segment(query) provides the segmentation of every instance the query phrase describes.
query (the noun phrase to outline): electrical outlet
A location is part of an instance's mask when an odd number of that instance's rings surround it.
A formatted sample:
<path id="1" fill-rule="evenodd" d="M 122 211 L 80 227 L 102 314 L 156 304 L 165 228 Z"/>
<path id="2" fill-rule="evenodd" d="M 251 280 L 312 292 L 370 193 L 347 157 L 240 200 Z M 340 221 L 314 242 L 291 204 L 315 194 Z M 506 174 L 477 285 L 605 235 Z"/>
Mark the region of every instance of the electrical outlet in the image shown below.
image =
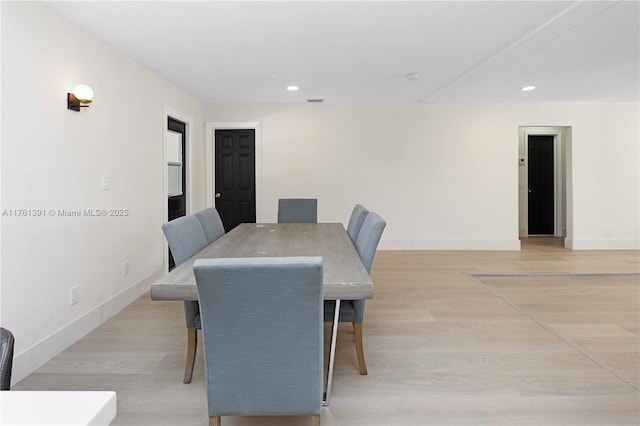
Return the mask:
<path id="1" fill-rule="evenodd" d="M 78 303 L 79 301 L 79 288 L 78 286 L 74 286 L 69 289 L 69 305 L 73 305 Z"/>
<path id="2" fill-rule="evenodd" d="M 128 276 L 129 274 L 129 261 L 125 261 L 123 264 L 123 276 Z"/>

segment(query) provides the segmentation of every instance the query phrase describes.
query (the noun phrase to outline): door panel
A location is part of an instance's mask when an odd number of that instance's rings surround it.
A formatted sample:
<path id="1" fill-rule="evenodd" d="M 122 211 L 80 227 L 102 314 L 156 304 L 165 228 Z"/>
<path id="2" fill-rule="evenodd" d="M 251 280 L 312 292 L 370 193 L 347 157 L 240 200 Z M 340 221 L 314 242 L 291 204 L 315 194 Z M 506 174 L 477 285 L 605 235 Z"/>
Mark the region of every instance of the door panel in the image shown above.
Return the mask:
<path id="1" fill-rule="evenodd" d="M 554 135 L 529 135 L 528 140 L 528 231 L 529 235 L 554 235 L 554 220 L 555 216 L 554 207 Z"/>
<path id="2" fill-rule="evenodd" d="M 256 223 L 255 191 L 255 132 L 252 128 L 239 130 L 215 130 L 215 206 L 220 215 L 226 231 L 228 232 L 240 223 Z"/>

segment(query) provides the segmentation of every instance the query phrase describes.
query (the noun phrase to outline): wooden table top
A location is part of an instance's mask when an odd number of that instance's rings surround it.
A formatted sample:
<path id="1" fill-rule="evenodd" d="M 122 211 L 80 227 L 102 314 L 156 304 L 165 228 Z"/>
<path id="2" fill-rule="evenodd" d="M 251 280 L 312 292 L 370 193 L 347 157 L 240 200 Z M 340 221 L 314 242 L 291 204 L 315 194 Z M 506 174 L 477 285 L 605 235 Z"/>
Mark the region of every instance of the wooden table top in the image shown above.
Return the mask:
<path id="1" fill-rule="evenodd" d="M 341 223 L 315 223 L 265 224 L 245 223 L 238 226 L 152 284 L 151 289 L 151 300 L 197 300 L 198 296 L 193 269 L 195 259 L 212 258 L 309 256 L 321 256 L 323 260 L 323 294 L 325 300 L 348 299 L 373 299 L 374 286 L 349 237 Z"/>

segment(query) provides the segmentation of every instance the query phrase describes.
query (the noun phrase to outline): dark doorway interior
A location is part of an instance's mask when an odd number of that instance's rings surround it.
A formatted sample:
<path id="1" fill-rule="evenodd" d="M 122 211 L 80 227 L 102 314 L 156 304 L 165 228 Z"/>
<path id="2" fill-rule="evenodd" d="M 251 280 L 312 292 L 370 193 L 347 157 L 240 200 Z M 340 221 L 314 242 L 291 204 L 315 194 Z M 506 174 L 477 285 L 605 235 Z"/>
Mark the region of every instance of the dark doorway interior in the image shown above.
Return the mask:
<path id="1" fill-rule="evenodd" d="M 169 164 L 169 168 L 179 168 L 178 190 L 173 194 L 169 194 L 168 199 L 168 222 L 182 216 L 186 216 L 186 158 L 185 154 L 186 142 L 186 124 L 168 116 L 168 125 L 167 130 L 178 134 L 181 140 L 181 147 L 179 155 L 179 161 L 175 161 Z M 175 262 L 169 248 L 169 271 L 175 267 Z"/>
<path id="2" fill-rule="evenodd" d="M 554 141 L 555 137 L 552 135 L 528 135 L 528 235 L 554 235 Z"/>

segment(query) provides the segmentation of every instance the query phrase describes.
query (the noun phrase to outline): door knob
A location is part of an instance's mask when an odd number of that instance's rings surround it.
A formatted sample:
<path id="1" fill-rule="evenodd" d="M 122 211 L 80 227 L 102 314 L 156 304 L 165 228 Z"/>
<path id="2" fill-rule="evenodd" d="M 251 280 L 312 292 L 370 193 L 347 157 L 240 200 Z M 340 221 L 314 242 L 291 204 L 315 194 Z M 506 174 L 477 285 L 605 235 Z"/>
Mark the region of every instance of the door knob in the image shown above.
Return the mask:
<path id="1" fill-rule="evenodd" d="M 221 193 L 217 192 L 219 193 L 215 193 L 215 198 L 220 198 L 221 197 Z"/>

